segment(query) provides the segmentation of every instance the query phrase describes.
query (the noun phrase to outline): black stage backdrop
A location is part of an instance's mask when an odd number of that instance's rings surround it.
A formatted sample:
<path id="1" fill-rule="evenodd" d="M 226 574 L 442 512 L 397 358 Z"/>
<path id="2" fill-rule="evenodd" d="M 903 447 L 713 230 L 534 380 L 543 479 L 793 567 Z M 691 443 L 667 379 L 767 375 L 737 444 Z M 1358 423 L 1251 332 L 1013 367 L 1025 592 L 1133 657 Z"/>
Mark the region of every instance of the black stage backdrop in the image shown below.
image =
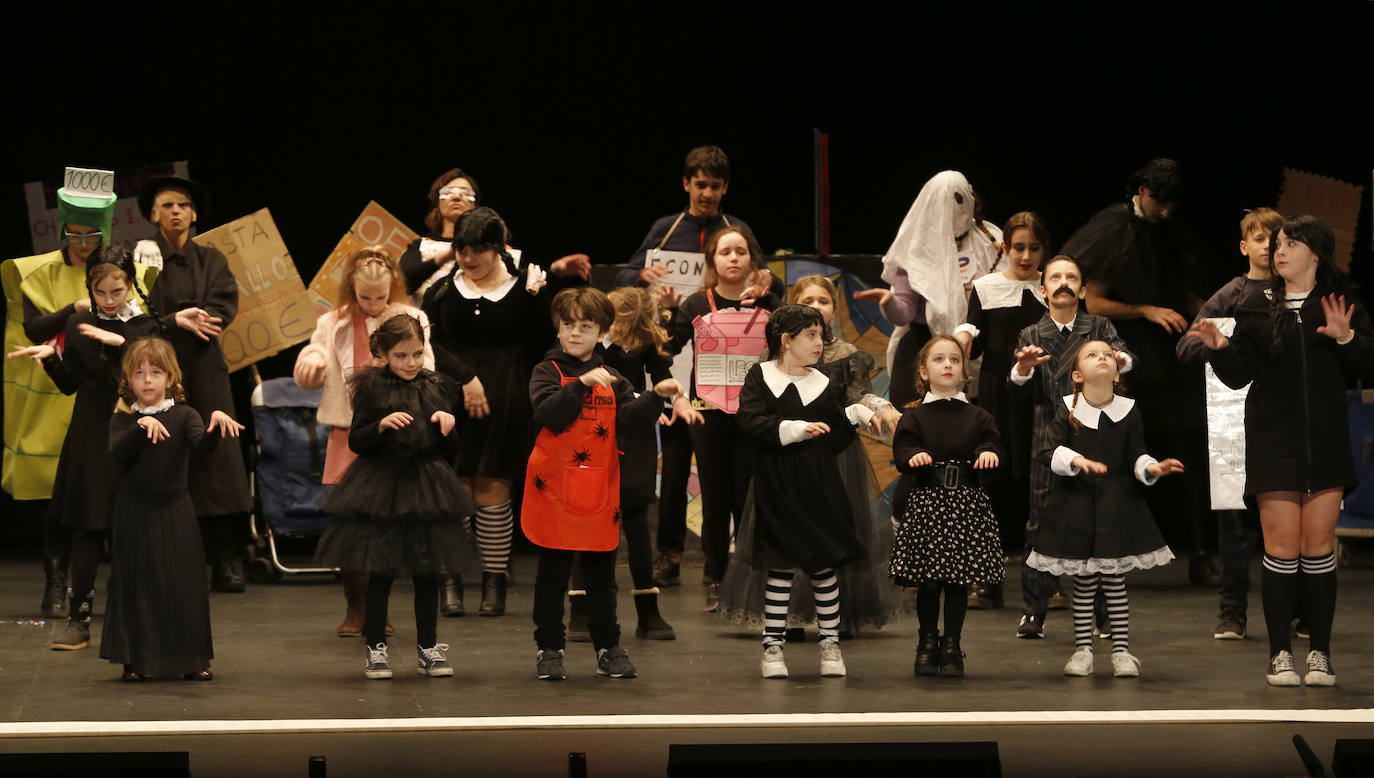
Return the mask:
<path id="1" fill-rule="evenodd" d="M 833 252 L 883 253 L 924 180 L 942 168 L 963 170 L 984 198 L 988 218 L 998 224 L 1014 211 L 1034 208 L 1048 219 L 1056 246 L 1099 208 L 1124 196 L 1125 177 L 1153 156 L 1179 159 L 1190 184 L 1179 214 L 1215 259 L 1218 279 L 1243 271 L 1236 228 L 1243 208 L 1276 202 L 1283 166 L 1306 170 L 1366 186 L 1352 268 L 1359 281 L 1371 278 L 1370 209 L 1374 2 L 1341 1 L 1298 6 L 1236 5 L 1200 14 L 1198 4 L 1101 4 L 1057 18 L 1028 3 L 1013 9 L 960 3 L 897 17 L 878 5 L 850 4 L 641 4 L 417 8 L 388 4 L 354 12 L 338 7 L 310 15 L 273 8 L 194 6 L 203 23 L 106 11 L 7 9 L 4 39 L 5 166 L 0 179 L 0 257 L 30 255 L 22 183 L 59 173 L 64 165 L 117 168 L 184 159 L 215 197 L 207 228 L 267 206 L 307 281 L 369 198 L 419 229 L 431 179 L 449 166 L 462 166 L 479 181 L 485 202 L 504 214 L 520 247 L 542 258 L 582 251 L 600 263 L 624 262 L 654 219 L 685 204 L 678 177 L 683 154 L 695 144 L 718 143 L 730 154 L 734 175 L 725 208 L 752 223 L 766 250 L 812 248 L 811 128 L 830 134 Z"/>

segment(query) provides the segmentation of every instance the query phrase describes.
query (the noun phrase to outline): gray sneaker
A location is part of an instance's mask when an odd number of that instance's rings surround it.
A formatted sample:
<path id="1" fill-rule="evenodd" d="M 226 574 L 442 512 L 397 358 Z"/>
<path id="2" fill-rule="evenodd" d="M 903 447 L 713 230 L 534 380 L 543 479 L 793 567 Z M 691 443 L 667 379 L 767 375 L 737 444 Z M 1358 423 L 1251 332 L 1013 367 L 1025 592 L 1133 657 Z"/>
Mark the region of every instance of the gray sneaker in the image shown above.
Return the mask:
<path id="1" fill-rule="evenodd" d="M 387 644 L 380 643 L 375 646 L 366 646 L 367 654 L 367 661 L 364 674 L 366 678 L 371 680 L 390 679 L 394 676 L 389 664 Z"/>
<path id="2" fill-rule="evenodd" d="M 49 647 L 53 650 L 79 650 L 88 647 L 90 643 L 90 622 L 76 620 L 69 618 L 62 633 L 52 641 Z"/>
<path id="3" fill-rule="evenodd" d="M 1266 675 L 1267 684 L 1274 686 L 1296 687 L 1300 685 L 1300 679 L 1294 668 L 1294 658 L 1288 650 L 1279 650 L 1271 659 Z"/>
<path id="4" fill-rule="evenodd" d="M 597 652 L 597 674 L 618 679 L 636 677 L 636 669 L 630 660 L 626 651 L 621 646 L 617 645 L 607 649 L 602 649 Z"/>
<path id="5" fill-rule="evenodd" d="M 825 640 L 820 643 L 820 673 L 822 677 L 844 677 L 848 674 L 838 641 L 832 640 Z"/>
<path id="6" fill-rule="evenodd" d="M 1306 662 L 1308 671 L 1304 677 L 1304 683 L 1308 686 L 1318 686 L 1329 687 L 1335 685 L 1336 678 L 1329 654 L 1319 650 L 1312 650 L 1308 653 Z"/>
<path id="7" fill-rule="evenodd" d="M 1245 638 L 1247 621 L 1245 612 L 1234 608 L 1224 608 L 1220 611 L 1218 623 L 1214 631 L 1214 639 L 1221 640 L 1241 640 Z"/>
<path id="8" fill-rule="evenodd" d="M 551 650 L 538 650 L 537 655 L 537 676 L 538 680 L 557 681 L 567 680 L 564 668 L 564 649 Z"/>
<path id="9" fill-rule="evenodd" d="M 766 679 L 788 678 L 788 669 L 786 665 L 782 646 L 772 645 L 764 648 L 760 666 L 761 676 Z"/>
<path id="10" fill-rule="evenodd" d="M 449 645 L 444 643 L 436 643 L 434 647 L 427 648 L 417 645 L 418 663 L 418 672 L 429 677 L 451 677 L 454 673 L 453 668 L 449 665 L 441 652 L 449 649 Z"/>

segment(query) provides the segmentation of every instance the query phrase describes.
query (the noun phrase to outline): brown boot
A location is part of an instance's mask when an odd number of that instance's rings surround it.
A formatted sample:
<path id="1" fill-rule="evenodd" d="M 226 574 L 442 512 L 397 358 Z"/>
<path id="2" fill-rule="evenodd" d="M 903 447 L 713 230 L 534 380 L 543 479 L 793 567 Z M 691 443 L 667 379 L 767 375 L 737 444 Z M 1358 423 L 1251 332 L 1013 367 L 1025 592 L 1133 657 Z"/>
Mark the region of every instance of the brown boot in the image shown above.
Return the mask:
<path id="1" fill-rule="evenodd" d="M 364 625 L 367 584 L 368 577 L 365 572 L 353 571 L 343 571 L 342 576 L 347 609 L 343 622 L 337 627 L 337 636 L 342 637 L 358 637 L 362 635 Z"/>

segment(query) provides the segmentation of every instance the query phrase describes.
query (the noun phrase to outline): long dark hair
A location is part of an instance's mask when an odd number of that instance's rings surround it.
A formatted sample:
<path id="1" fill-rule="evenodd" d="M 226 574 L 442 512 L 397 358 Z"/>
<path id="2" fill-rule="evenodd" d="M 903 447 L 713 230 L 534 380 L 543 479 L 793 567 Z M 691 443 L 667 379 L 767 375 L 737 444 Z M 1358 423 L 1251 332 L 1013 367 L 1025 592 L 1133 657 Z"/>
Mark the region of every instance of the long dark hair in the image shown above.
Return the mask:
<path id="1" fill-rule="evenodd" d="M 1286 282 L 1278 273 L 1274 265 L 1280 232 L 1288 238 L 1305 244 L 1318 258 L 1314 292 L 1342 295 L 1353 293 L 1355 286 L 1334 262 L 1335 246 L 1334 234 L 1328 225 L 1311 215 L 1299 215 L 1285 218 L 1281 228 L 1272 232 L 1270 239 L 1270 292 L 1269 311 L 1273 343 L 1276 348 L 1280 343 L 1287 311 Z"/>

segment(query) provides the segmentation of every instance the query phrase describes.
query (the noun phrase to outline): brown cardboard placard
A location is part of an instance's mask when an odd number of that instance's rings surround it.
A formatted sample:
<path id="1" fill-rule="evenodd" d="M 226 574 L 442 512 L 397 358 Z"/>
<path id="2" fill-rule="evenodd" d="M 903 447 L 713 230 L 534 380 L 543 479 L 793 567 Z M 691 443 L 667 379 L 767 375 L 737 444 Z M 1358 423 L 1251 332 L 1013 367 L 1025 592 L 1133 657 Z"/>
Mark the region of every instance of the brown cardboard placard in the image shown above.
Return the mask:
<path id="1" fill-rule="evenodd" d="M 314 293 L 319 314 L 331 308 L 337 299 L 339 286 L 342 280 L 343 264 L 356 250 L 368 246 L 381 245 L 394 259 L 399 259 L 409 244 L 419 236 L 375 201 L 370 201 L 332 251 L 310 283 L 309 288 Z"/>
<path id="2" fill-rule="evenodd" d="M 1335 239 L 1335 263 L 1343 272 L 1349 272 L 1360 206 L 1364 187 L 1305 171 L 1285 168 L 1277 210 L 1286 217 L 1307 214 L 1317 217 L 1332 229 Z"/>
<path id="3" fill-rule="evenodd" d="M 213 247 L 223 252 L 239 285 L 239 313 L 220 335 L 220 341 L 230 373 L 310 338 L 317 318 L 313 295 L 307 290 L 273 221 L 267 208 L 258 211 L 196 236 L 193 240 L 201 245 Z"/>

